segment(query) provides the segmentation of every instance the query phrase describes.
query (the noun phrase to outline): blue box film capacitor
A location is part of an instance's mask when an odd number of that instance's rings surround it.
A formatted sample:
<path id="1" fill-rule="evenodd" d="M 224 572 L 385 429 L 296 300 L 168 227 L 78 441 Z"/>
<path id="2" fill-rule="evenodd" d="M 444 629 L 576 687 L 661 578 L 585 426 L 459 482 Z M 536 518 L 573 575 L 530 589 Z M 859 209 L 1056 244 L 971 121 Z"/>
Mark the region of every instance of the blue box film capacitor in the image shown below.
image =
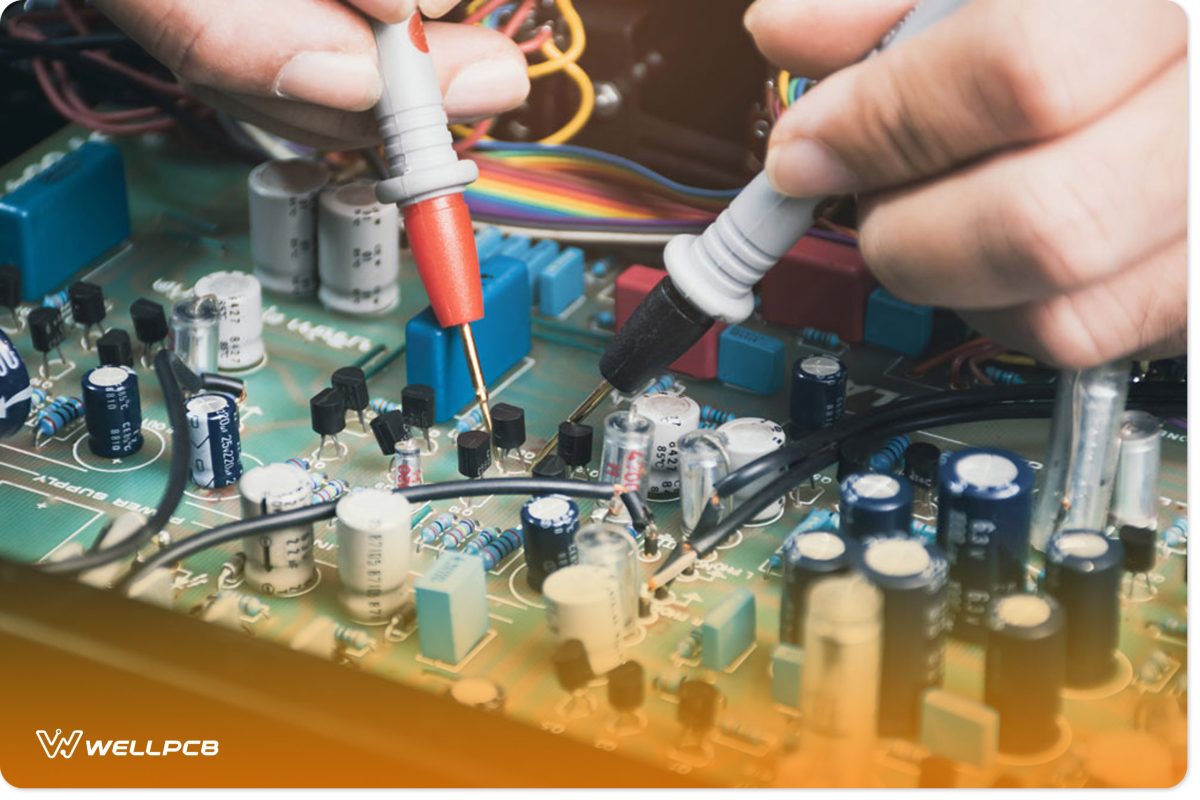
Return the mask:
<path id="1" fill-rule="evenodd" d="M 13 263 L 20 269 L 23 300 L 36 300 L 58 288 L 85 267 L 130 237 L 130 221 L 122 155 L 117 147 L 106 142 L 88 141 L 0 199 L 0 263 Z"/>
<path id="2" fill-rule="evenodd" d="M 415 584 L 419 642 L 422 656 L 447 663 L 457 663 L 471 651 L 487 633 L 488 619 L 486 584 L 483 562 L 480 557 L 451 551 L 443 553 Z"/>
<path id="3" fill-rule="evenodd" d="M 756 607 L 754 594 L 746 589 L 738 588 L 726 598 L 707 615 L 701 628 L 702 663 L 705 668 L 716 670 L 726 670 L 754 644 L 756 637 Z"/>
<path id="4" fill-rule="evenodd" d="M 718 378 L 722 383 L 762 395 L 774 394 L 782 388 L 786 369 L 785 365 L 786 359 L 785 347 L 782 341 L 734 324 L 725 329 L 719 337 L 718 364 Z"/>

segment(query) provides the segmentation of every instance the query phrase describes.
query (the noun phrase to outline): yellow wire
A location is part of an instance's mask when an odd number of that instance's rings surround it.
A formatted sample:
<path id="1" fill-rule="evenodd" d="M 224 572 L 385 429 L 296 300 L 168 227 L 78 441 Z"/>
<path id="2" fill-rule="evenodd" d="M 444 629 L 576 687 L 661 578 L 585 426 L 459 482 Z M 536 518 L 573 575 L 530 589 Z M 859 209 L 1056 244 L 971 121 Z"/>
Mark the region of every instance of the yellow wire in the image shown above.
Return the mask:
<path id="1" fill-rule="evenodd" d="M 567 65 L 575 63 L 582 54 L 586 46 L 586 35 L 582 20 L 573 5 L 572 0 L 555 0 L 560 16 L 566 24 L 571 37 L 570 45 L 565 52 L 554 47 L 555 56 L 547 56 L 547 61 L 529 66 L 528 73 L 530 79 L 536 79 L 565 69 Z M 548 54 L 544 45 L 542 49 L 543 55 Z"/>
<path id="2" fill-rule="evenodd" d="M 570 61 L 565 64 L 563 71 L 576 85 L 580 93 L 580 101 L 579 106 L 572 118 L 559 130 L 539 140 L 539 143 L 550 145 L 565 143 L 578 134 L 590 119 L 595 107 L 595 92 L 593 84 L 586 72 L 576 63 Z M 549 39 L 540 49 L 548 59 L 561 57 L 565 54 Z"/>
<path id="3" fill-rule="evenodd" d="M 785 70 L 781 70 L 778 75 L 776 88 L 782 105 L 786 108 L 789 104 L 789 92 L 791 80 L 790 72 Z"/>
<path id="4" fill-rule="evenodd" d="M 994 356 L 993 360 L 1002 363 L 1012 365 L 1033 367 L 1037 365 L 1036 360 L 1028 356 L 1012 353 L 1005 353 Z"/>
<path id="5" fill-rule="evenodd" d="M 480 8 L 480 7 L 489 0 L 473 0 L 467 5 L 466 12 L 468 15 L 473 13 Z"/>

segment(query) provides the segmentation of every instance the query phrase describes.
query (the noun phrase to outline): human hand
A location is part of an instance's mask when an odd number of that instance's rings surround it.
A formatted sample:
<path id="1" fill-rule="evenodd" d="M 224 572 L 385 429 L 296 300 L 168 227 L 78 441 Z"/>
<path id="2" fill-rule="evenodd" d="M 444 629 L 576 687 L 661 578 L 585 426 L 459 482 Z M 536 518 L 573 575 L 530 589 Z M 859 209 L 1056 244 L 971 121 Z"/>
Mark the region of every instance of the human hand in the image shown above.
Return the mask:
<path id="1" fill-rule="evenodd" d="M 361 146 L 379 140 L 373 109 L 382 87 L 373 35 L 365 15 L 389 22 L 404 20 L 418 6 L 428 16 L 441 16 L 458 4 L 456 0 L 215 0 L 96 0 L 96 6 L 171 70 L 200 101 L 295 141 L 327 148 Z M 426 27 L 450 118 L 463 120 L 491 116 L 512 108 L 524 100 L 529 88 L 525 57 L 510 39 L 493 30 L 470 26 L 430 22 Z"/>
<path id="2" fill-rule="evenodd" d="M 1186 213 L 1187 207 L 1187 21 L 1180 7 L 1164 0 L 975 0 L 921 35 L 852 67 L 910 8 L 913 0 L 757 0 L 747 12 L 746 25 L 767 57 L 798 75 L 825 79 L 786 111 L 772 133 L 766 169 L 778 191 L 800 196 L 859 193 L 861 248 L 867 263 L 884 286 L 907 301 L 955 308 L 979 331 L 1061 367 L 1080 368 L 1123 356 L 1158 357 L 1185 352 L 1187 315 Z"/>

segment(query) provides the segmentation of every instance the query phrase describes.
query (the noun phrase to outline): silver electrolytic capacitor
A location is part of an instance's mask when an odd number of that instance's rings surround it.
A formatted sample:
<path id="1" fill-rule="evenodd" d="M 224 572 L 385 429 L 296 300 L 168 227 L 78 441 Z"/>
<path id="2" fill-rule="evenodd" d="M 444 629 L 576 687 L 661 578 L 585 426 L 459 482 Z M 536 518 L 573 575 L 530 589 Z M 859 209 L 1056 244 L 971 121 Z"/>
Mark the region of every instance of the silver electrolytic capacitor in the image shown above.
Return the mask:
<path id="1" fill-rule="evenodd" d="M 298 595 L 312 588 L 319 578 L 314 559 L 312 523 L 285 528 L 245 540 L 245 579 L 252 588 L 264 594 L 283 596 Z M 253 468 L 245 473 L 238 483 L 244 517 L 248 518 L 305 507 L 311 504 L 312 482 L 305 471 L 290 463 L 274 463 Z"/>
<path id="2" fill-rule="evenodd" d="M 699 521 L 706 507 L 710 506 L 714 485 L 731 472 L 727 436 L 715 430 L 697 430 L 683 436 L 679 441 L 680 508 L 683 533 L 690 533 Z M 718 514 L 718 519 L 728 511 L 728 503 L 722 499 Z"/>
<path id="3" fill-rule="evenodd" d="M 183 298 L 172 307 L 171 321 L 172 349 L 181 361 L 197 374 L 217 374 L 220 348 L 219 328 L 220 316 L 220 306 L 216 297 L 207 295 Z"/>
<path id="4" fill-rule="evenodd" d="M 679 442 L 681 437 L 700 428 L 700 405 L 689 397 L 659 393 L 639 397 L 633 404 L 636 413 L 649 419 L 655 425 L 650 456 L 650 471 L 648 489 L 649 497 L 658 498 L 673 497 L 680 489 L 679 464 Z"/>
<path id="5" fill-rule="evenodd" d="M 400 213 L 397 205 L 377 202 L 374 181 L 362 180 L 324 190 L 320 195 L 318 223 L 318 267 L 320 278 L 319 299 L 327 308 L 347 314 L 379 314 L 394 308 L 399 301 L 400 237 Z"/>
<path id="6" fill-rule="evenodd" d="M 1159 509 L 1159 492 L 1158 481 L 1161 462 L 1161 425 L 1157 417 L 1147 412 L 1133 410 L 1122 413 L 1118 433 L 1120 442 L 1117 469 L 1109 518 L 1114 526 L 1129 525 L 1141 528 L 1156 529 Z"/>
<path id="7" fill-rule="evenodd" d="M 329 182 L 329 171 L 319 162 L 298 159 L 267 161 L 250 171 L 248 182 L 250 242 L 255 274 L 266 289 L 273 292 L 290 295 L 310 295 L 317 288 L 317 247 L 316 238 L 317 196 Z"/>
<path id="8" fill-rule="evenodd" d="M 339 599 L 352 619 L 364 624 L 386 624 L 405 601 L 405 589 L 413 546 L 410 519 L 410 504 L 404 497 L 387 491 L 372 489 L 361 489 L 344 496 L 336 505 L 336 533 L 338 545 L 338 573 L 340 584 Z"/>
<path id="9" fill-rule="evenodd" d="M 609 523 L 592 523 L 582 527 L 575 536 L 575 544 L 580 564 L 596 566 L 608 571 L 615 580 L 622 613 L 622 628 L 627 635 L 636 629 L 638 614 L 638 595 L 639 573 L 636 543 L 631 534 L 625 527 Z"/>
<path id="10" fill-rule="evenodd" d="M 649 477 L 649 456 L 654 427 L 650 420 L 631 411 L 614 411 L 605 418 L 600 476 L 601 481 L 623 486 L 626 491 L 635 491 L 646 497 Z"/>
<path id="11" fill-rule="evenodd" d="M 253 275 L 238 271 L 219 271 L 208 274 L 196 282 L 194 293 L 198 296 L 210 295 L 216 298 L 220 308 L 218 367 L 223 370 L 237 370 L 250 368 L 261 362 L 264 356 L 262 299 L 260 282 Z"/>
<path id="12" fill-rule="evenodd" d="M 394 485 L 397 489 L 424 484 L 423 476 L 422 455 L 421 448 L 415 440 L 410 438 L 395 443 L 391 468 Z"/>
<path id="13" fill-rule="evenodd" d="M 765 455 L 782 447 L 786 437 L 783 429 L 778 423 L 765 419 L 753 417 L 742 417 L 723 424 L 718 430 L 726 436 L 731 470 L 736 470 Z M 770 474 L 754 482 L 734 494 L 733 505 L 737 507 L 773 481 L 778 476 Z M 751 522 L 759 523 L 768 521 L 780 516 L 784 507 L 784 498 L 780 497 L 757 514 Z"/>

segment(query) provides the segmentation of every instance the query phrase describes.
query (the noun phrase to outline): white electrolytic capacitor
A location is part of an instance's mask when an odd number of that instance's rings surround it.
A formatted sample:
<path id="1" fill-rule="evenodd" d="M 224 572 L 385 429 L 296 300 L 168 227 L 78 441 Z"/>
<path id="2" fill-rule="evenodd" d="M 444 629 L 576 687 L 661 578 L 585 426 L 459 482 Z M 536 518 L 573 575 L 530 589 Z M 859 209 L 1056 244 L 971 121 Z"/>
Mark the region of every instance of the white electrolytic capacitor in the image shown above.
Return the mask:
<path id="1" fill-rule="evenodd" d="M 1159 489 L 1158 482 L 1161 460 L 1161 424 L 1155 416 L 1144 411 L 1130 410 L 1122 414 L 1118 431 L 1120 443 L 1117 469 L 1110 512 L 1110 521 L 1116 526 L 1129 525 L 1141 528 L 1156 529 L 1159 509 Z"/>
<path id="2" fill-rule="evenodd" d="M 700 519 L 706 507 L 710 506 L 715 484 L 730 473 L 727 438 L 717 430 L 697 430 L 682 436 L 679 441 L 680 508 L 682 529 L 686 533 L 691 533 Z M 729 503 L 723 498 L 717 517 L 721 519 L 728 510 Z"/>
<path id="3" fill-rule="evenodd" d="M 742 417 L 726 423 L 718 429 L 726 438 L 731 472 L 783 446 L 786 438 L 783 428 L 777 423 L 762 418 Z M 776 474 L 770 474 L 756 481 L 734 494 L 733 503 L 735 508 L 750 498 L 776 478 Z M 784 497 L 780 498 L 764 508 L 751 522 L 765 522 L 778 517 L 784 509 Z"/>
<path id="4" fill-rule="evenodd" d="M 542 589 L 547 621 L 551 633 L 556 643 L 577 639 L 583 644 L 593 673 L 598 675 L 606 673 L 621 663 L 622 609 L 617 582 L 608 569 L 599 566 L 578 564 L 558 569 L 545 579 Z"/>
<path id="5" fill-rule="evenodd" d="M 639 570 L 636 544 L 632 535 L 625 527 L 609 523 L 590 523 L 576 533 L 574 541 L 580 564 L 597 566 L 609 572 L 616 582 L 622 617 L 622 631 L 627 634 L 634 632 L 637 627 Z"/>
<path id="6" fill-rule="evenodd" d="M 658 393 L 640 397 L 633 403 L 636 413 L 651 420 L 654 426 L 649 464 L 650 469 L 648 491 L 650 497 L 669 497 L 678 493 L 680 487 L 679 464 L 679 440 L 685 435 L 700 428 L 700 406 L 692 399 L 684 396 Z"/>
<path id="7" fill-rule="evenodd" d="M 216 298 L 220 309 L 219 335 L 220 345 L 218 364 L 221 370 L 238 370 L 250 368 L 260 363 L 264 355 L 263 330 L 262 289 L 258 279 L 250 274 L 238 271 L 219 271 L 208 274 L 196 282 L 194 293 L 198 296 L 212 295 Z"/>
<path id="8" fill-rule="evenodd" d="M 172 308 L 171 323 L 172 350 L 182 362 L 198 375 L 204 373 L 215 374 L 219 367 L 220 338 L 219 334 L 220 308 L 218 300 L 210 295 L 183 298 L 176 302 Z"/>
<path id="9" fill-rule="evenodd" d="M 336 525 L 338 574 L 341 586 L 339 599 L 353 621 L 368 624 L 386 624 L 405 601 L 405 588 L 413 546 L 410 521 L 410 503 L 400 495 L 377 489 L 363 489 L 349 493 L 338 501 L 336 508 Z"/>
<path id="10" fill-rule="evenodd" d="M 268 291 L 291 295 L 311 295 L 317 288 L 317 195 L 328 185 L 329 173 L 325 166 L 317 162 L 299 159 L 269 161 L 259 165 L 250 172 L 248 180 L 250 242 L 255 274 Z"/>
<path id="11" fill-rule="evenodd" d="M 243 540 L 246 561 L 244 569 L 245 579 L 252 588 L 264 594 L 287 596 L 301 594 L 314 586 L 319 577 L 315 564 L 313 548 L 313 529 L 311 523 L 281 529 Z M 311 504 L 312 484 L 308 474 L 298 466 L 286 463 L 274 463 L 253 468 L 245 473 L 238 483 L 244 518 L 250 518 L 305 507 Z"/>
<path id="12" fill-rule="evenodd" d="M 320 278 L 319 299 L 328 309 L 349 314 L 378 314 L 394 308 L 399 303 L 400 235 L 400 213 L 395 204 L 381 204 L 376 198 L 374 181 L 361 180 L 327 189 L 320 195 L 318 223 L 318 266 Z"/>

